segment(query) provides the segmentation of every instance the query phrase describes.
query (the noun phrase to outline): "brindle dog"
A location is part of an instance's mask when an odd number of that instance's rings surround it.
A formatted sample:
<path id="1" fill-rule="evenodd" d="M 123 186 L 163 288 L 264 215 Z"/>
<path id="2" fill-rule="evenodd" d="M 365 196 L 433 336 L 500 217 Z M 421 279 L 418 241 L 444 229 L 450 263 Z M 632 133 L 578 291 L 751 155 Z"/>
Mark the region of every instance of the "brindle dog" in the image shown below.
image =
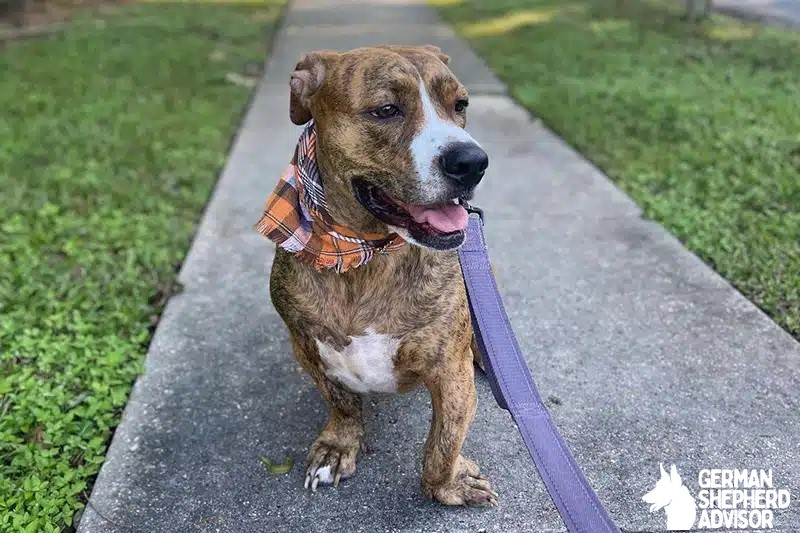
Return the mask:
<path id="1" fill-rule="evenodd" d="M 271 300 L 290 331 L 295 356 L 314 381 L 331 410 L 327 424 L 309 450 L 305 485 L 316 491 L 318 484 L 334 484 L 353 475 L 363 442 L 362 394 L 370 392 L 407 392 L 422 382 L 431 392 L 433 415 L 424 454 L 422 485 L 425 495 L 448 505 L 495 505 L 498 497 L 475 463 L 460 454 L 476 409 L 471 324 L 464 284 L 455 250 L 463 241 L 467 215 L 461 204 L 470 199 L 489 162 L 485 153 L 465 130 L 468 94 L 447 66 L 448 57 L 438 48 L 430 45 L 417 47 L 368 47 L 344 53 L 321 51 L 310 53 L 299 62 L 290 80 L 290 118 L 300 126 L 313 118 L 317 135 L 317 160 L 324 177 L 325 196 L 332 219 L 355 232 L 400 233 L 410 244 L 388 254 L 378 254 L 367 264 L 338 274 L 331 270 L 320 271 L 278 248 L 271 273 Z"/>

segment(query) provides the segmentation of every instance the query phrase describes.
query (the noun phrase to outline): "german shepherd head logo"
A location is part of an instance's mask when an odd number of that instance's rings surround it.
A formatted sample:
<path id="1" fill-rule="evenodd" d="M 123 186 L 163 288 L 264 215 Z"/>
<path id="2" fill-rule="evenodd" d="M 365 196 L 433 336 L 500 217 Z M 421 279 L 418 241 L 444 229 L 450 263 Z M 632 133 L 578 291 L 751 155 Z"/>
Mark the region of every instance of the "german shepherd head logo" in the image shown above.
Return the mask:
<path id="1" fill-rule="evenodd" d="M 667 530 L 672 531 L 690 530 L 696 521 L 697 507 L 695 500 L 683 483 L 674 464 L 672 465 L 669 473 L 664 469 L 663 464 L 659 464 L 661 476 L 656 484 L 655 488 L 643 496 L 643 501 L 650 504 L 650 512 L 656 512 L 663 508 L 667 518 Z"/>

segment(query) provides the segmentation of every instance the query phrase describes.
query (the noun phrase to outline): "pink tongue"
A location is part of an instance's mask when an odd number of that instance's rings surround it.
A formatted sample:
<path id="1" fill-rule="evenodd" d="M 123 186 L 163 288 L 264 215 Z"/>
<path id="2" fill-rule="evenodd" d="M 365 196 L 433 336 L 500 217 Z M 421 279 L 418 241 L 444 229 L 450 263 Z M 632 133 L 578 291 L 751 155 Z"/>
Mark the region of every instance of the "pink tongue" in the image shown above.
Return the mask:
<path id="1" fill-rule="evenodd" d="M 422 224 L 426 223 L 441 233 L 447 233 L 466 229 L 468 222 L 468 214 L 464 207 L 454 204 L 444 204 L 436 206 L 406 205 L 406 207 L 409 213 L 416 222 Z"/>

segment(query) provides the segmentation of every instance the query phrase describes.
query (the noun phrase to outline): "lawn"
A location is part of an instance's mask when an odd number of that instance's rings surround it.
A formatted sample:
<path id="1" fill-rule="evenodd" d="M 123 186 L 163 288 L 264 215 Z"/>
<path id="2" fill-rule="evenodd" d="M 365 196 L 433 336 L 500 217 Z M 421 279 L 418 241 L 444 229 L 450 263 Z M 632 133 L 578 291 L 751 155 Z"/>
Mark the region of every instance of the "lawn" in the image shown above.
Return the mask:
<path id="1" fill-rule="evenodd" d="M 72 529 L 74 515 L 86 499 L 147 348 L 154 325 L 167 296 L 175 290 L 175 276 L 226 155 L 227 148 L 252 90 L 246 83 L 263 62 L 268 39 L 281 12 L 281 0 L 243 2 L 134 4 L 77 18 L 64 34 L 46 39 L 12 43 L 0 50 L 0 319 L 0 531 L 47 532 Z"/>
<path id="2" fill-rule="evenodd" d="M 796 337 L 800 338 L 800 33 L 762 28 L 717 15 L 701 25 L 683 22 L 678 2 L 660 3 L 641 0 L 431 0 L 509 86 L 511 95 L 600 167 L 643 208 L 646 214 L 660 223 Z"/>

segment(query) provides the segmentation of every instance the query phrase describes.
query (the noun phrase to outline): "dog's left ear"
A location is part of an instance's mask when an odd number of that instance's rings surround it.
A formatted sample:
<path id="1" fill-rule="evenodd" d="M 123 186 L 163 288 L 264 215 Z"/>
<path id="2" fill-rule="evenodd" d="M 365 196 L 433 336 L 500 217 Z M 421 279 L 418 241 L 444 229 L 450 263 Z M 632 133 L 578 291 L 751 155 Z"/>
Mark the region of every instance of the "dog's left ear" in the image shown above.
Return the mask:
<path id="1" fill-rule="evenodd" d="M 297 125 L 303 125 L 313 118 L 311 108 L 311 98 L 320 88 L 324 81 L 329 63 L 338 53 L 329 51 L 316 51 L 305 55 L 297 64 L 290 78 L 290 120 Z"/>
<path id="2" fill-rule="evenodd" d="M 440 47 L 433 45 L 427 44 L 420 47 L 436 55 L 443 63 L 447 65 L 449 63 L 450 57 L 442 52 Z"/>

